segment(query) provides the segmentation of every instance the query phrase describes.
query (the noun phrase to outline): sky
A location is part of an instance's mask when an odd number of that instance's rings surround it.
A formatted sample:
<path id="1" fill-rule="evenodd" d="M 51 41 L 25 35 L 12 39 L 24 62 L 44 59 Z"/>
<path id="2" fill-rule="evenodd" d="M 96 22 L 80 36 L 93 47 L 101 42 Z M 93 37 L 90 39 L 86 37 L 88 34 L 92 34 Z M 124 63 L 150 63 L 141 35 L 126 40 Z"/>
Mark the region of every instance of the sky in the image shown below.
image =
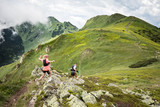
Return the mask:
<path id="1" fill-rule="evenodd" d="M 128 16 L 135 16 L 144 20 L 158 27 L 160 27 L 160 0 L 0 0 L 0 23 L 6 23 L 5 25 L 1 24 L 0 29 L 5 28 L 3 27 L 13 26 L 17 24 L 20 24 L 25 21 L 29 21 L 33 23 L 41 22 L 43 23 L 47 22 L 47 18 L 48 16 L 52 16 L 54 17 L 61 22 L 68 21 L 79 28 L 82 28 L 88 19 L 98 15 L 110 15 L 115 13 L 119 13 Z"/>

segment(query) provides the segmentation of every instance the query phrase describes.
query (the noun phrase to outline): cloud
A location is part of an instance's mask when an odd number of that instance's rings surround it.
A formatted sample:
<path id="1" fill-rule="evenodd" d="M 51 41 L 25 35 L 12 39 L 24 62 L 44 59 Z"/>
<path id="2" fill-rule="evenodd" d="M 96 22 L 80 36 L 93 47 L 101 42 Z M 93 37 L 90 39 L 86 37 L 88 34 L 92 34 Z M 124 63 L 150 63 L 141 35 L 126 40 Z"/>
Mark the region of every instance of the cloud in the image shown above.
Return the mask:
<path id="1" fill-rule="evenodd" d="M 97 15 L 110 15 L 116 13 L 120 13 L 129 16 L 135 16 L 140 18 L 156 26 L 160 27 L 160 1 L 158 0 L 141 0 L 143 1 L 135 0 L 85 0 L 1 0 L 0 5 L 0 20 L 7 23 L 7 24 L 12 25 L 19 24 L 27 20 L 31 21 L 32 23 L 36 23 L 37 21 L 44 22 L 46 21 L 48 16 L 53 16 L 62 22 L 66 21 L 70 21 L 73 24 L 80 28 L 84 26 L 84 25 L 88 19 Z"/>
<path id="2" fill-rule="evenodd" d="M 32 23 L 39 22 L 37 21 L 45 22 L 47 19 L 45 15 L 44 16 L 45 11 L 41 10 L 40 7 L 34 6 L 36 5 L 31 5 L 30 3 L 26 1 L 22 2 L 21 0 L 3 0 L 2 2 L 1 0 L 0 7 L 0 21 L 7 23 L 7 25 L 14 25 L 19 24 L 25 21 L 31 21 Z"/>

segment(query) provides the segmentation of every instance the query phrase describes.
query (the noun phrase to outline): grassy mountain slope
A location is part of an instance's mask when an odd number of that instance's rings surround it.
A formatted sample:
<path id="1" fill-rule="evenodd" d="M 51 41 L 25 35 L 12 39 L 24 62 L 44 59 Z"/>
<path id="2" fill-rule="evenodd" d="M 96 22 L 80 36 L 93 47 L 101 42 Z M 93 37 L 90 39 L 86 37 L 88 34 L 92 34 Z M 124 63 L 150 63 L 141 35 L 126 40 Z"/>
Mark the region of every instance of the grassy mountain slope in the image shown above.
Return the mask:
<path id="1" fill-rule="evenodd" d="M 76 26 L 72 25 L 70 22 L 66 22 L 62 23 L 58 21 L 58 20 L 53 17 L 50 16 L 48 19 L 49 21 L 48 20 L 47 24 L 38 23 L 36 24 L 32 24 L 29 22 L 24 22 L 23 24 L 16 26 L 17 31 L 18 29 L 18 34 L 19 34 L 23 41 L 24 46 L 25 48 L 25 52 L 29 51 L 29 50 L 34 48 L 38 46 L 39 44 L 43 44 L 44 43 L 53 37 L 54 37 L 61 34 L 66 33 L 70 33 L 74 32 L 78 30 Z"/>
<path id="2" fill-rule="evenodd" d="M 52 38 L 61 34 L 71 33 L 77 31 L 78 29 L 77 27 L 73 25 L 69 22 L 66 22 L 62 23 L 53 17 L 49 17 L 48 20 L 48 22 L 44 24 L 42 23 L 33 24 L 29 22 L 25 22 L 21 24 L 14 27 L 7 28 L 2 30 L 1 34 L 4 38 L 4 42 L 0 44 L 0 65 L 1 66 L 11 63 L 18 59 L 23 53 L 35 48 L 40 44 L 43 44 L 47 42 Z M 0 41 L 2 42 L 2 37 Z"/>
<path id="3" fill-rule="evenodd" d="M 42 62 L 38 61 L 39 56 L 45 54 L 45 47 L 50 46 L 51 50 L 48 54 L 50 60 L 54 59 L 56 61 L 53 65 L 53 69 L 64 72 L 70 72 L 70 68 L 75 62 L 78 63 L 78 67 L 80 74 L 85 75 L 89 77 L 95 76 L 100 78 L 100 84 L 105 85 L 112 82 L 113 83 L 118 84 L 124 88 L 137 89 L 139 88 L 149 90 L 156 100 L 160 101 L 159 97 L 159 93 L 160 85 L 159 87 L 160 73 L 160 67 L 159 61 L 155 62 L 145 67 L 137 68 L 129 68 L 130 65 L 135 64 L 140 61 L 146 62 L 144 61 L 155 57 L 159 60 L 158 53 L 160 49 L 160 45 L 158 41 L 152 40 L 153 36 L 148 36 L 149 34 L 148 32 L 138 34 L 136 31 L 141 30 L 150 30 L 156 36 L 156 32 L 160 32 L 158 28 L 147 23 L 137 18 L 133 17 L 124 17 L 122 14 L 118 17 L 116 13 L 117 20 L 108 18 L 111 16 L 106 16 L 106 18 L 111 20 L 112 23 L 102 24 L 101 19 L 104 19 L 105 16 L 98 16 L 99 18 L 95 20 L 98 22 L 96 26 L 92 27 L 92 23 L 88 24 L 88 21 L 86 24 L 81 30 L 77 32 L 68 34 L 64 34 L 52 41 L 40 46 L 38 51 L 34 50 L 26 53 L 26 56 L 23 62 L 17 70 L 15 65 L 19 63 L 17 62 L 0 68 L 2 72 L 0 79 L 6 81 L 0 85 L 3 86 L 9 86 L 11 82 L 16 83 L 21 79 L 27 81 L 30 79 L 30 75 L 32 71 L 36 65 L 42 66 Z M 5 96 L 13 94 L 14 93 L 0 93 L 1 95 Z M 1 92 L 5 92 L 4 88 L 0 88 Z M 91 21 L 95 23 L 94 20 L 93 20 Z M 87 25 L 89 27 L 85 27 Z"/>

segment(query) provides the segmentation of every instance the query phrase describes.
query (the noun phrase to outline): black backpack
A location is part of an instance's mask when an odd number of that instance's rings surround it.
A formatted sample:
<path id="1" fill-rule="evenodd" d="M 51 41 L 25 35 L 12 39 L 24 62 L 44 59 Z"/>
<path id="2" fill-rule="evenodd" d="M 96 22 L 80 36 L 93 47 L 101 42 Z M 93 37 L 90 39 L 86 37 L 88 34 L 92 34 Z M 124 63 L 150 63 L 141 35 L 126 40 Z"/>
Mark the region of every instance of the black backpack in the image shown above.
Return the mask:
<path id="1" fill-rule="evenodd" d="M 44 60 L 43 61 L 43 66 L 47 66 L 51 63 L 46 63 L 46 59 Z"/>
<path id="2" fill-rule="evenodd" d="M 74 64 L 71 68 L 71 71 L 75 71 L 74 68 Z"/>

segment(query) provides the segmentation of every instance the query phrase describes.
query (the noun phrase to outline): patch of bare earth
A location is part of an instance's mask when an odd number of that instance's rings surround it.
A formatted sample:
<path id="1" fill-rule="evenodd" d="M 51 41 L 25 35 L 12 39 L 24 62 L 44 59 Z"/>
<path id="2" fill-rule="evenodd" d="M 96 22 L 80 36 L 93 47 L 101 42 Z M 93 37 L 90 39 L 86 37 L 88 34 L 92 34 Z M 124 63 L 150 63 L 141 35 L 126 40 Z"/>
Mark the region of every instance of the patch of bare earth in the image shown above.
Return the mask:
<path id="1" fill-rule="evenodd" d="M 28 87 L 28 85 L 31 83 L 29 82 L 28 81 L 25 85 L 25 86 L 22 87 L 17 93 L 10 97 L 10 98 L 6 103 L 4 107 L 13 107 L 15 105 L 17 101 L 20 97 L 22 95 L 27 91 Z"/>

